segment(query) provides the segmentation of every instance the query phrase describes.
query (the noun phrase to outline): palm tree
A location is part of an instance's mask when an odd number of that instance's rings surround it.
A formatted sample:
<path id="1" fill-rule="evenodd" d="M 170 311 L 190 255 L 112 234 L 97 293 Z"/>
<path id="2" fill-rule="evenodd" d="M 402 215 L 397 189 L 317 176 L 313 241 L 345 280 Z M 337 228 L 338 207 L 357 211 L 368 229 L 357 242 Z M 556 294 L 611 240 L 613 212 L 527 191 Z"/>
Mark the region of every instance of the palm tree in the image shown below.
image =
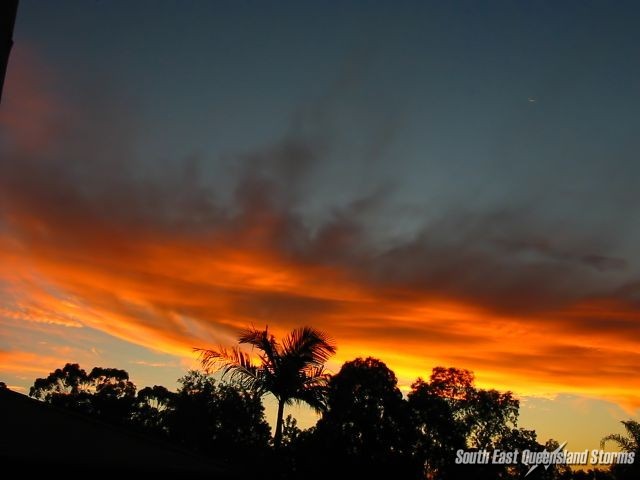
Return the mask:
<path id="1" fill-rule="evenodd" d="M 601 447 L 604 448 L 606 442 L 611 441 L 615 442 L 620 447 L 622 451 L 629 452 L 640 452 L 640 423 L 633 420 L 621 421 L 627 432 L 627 436 L 616 434 L 611 434 L 604 437 L 601 441 Z"/>
<path id="2" fill-rule="evenodd" d="M 243 387 L 254 391 L 261 395 L 271 393 L 278 401 L 277 423 L 274 438 L 274 447 L 279 447 L 282 440 L 282 433 L 284 406 L 296 402 L 304 402 L 319 412 L 324 411 L 327 384 L 329 376 L 324 370 L 324 364 L 331 355 L 335 353 L 336 348 L 324 333 L 309 327 L 293 329 L 280 343 L 268 331 L 268 327 L 263 330 L 251 328 L 242 331 L 239 336 L 239 343 L 250 345 L 259 351 L 260 365 L 253 364 L 249 354 L 236 347 L 228 349 L 220 346 L 217 350 L 203 349 L 194 349 L 200 353 L 202 366 L 207 370 L 211 368 L 222 371 L 223 377 L 228 374 Z"/>

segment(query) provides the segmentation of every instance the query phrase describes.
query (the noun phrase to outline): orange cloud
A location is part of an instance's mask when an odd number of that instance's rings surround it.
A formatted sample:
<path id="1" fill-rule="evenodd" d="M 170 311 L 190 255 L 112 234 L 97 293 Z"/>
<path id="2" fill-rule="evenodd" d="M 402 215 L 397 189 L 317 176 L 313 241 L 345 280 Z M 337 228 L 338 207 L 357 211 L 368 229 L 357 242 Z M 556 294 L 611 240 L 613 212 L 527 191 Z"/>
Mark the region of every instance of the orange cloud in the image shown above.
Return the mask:
<path id="1" fill-rule="evenodd" d="M 34 352 L 12 351 L 0 351 L 0 369 L 4 372 L 20 372 L 31 376 L 42 375 L 50 371 L 52 365 L 63 365 L 67 362 L 61 357 L 46 356 L 40 355 Z"/>
<path id="2" fill-rule="evenodd" d="M 583 245 L 557 245 L 549 241 L 522 241 L 530 232 L 510 218 L 493 218 L 472 225 L 445 222 L 402 244 L 381 251 L 368 243 L 365 227 L 357 219 L 363 202 L 351 205 L 315 230 L 307 226 L 288 203 L 292 164 L 313 160 L 314 154 L 289 138 L 264 157 L 247 159 L 247 173 L 238 181 L 233 206 L 212 204 L 207 193 L 191 183 L 151 185 L 138 181 L 123 161 L 113 161 L 107 146 L 73 138 L 81 112 L 72 112 L 51 138 L 46 127 L 33 132 L 31 123 L 49 125 L 61 108 L 31 78 L 27 68 L 7 81 L 8 104 L 29 106 L 29 119 L 11 118 L 14 106 L 2 111 L 0 118 L 10 137 L 0 156 L 0 317 L 36 329 L 54 325 L 71 327 L 68 334 L 89 327 L 154 350 L 192 359 L 192 348 L 234 342 L 239 327 L 269 325 L 277 334 L 306 323 L 330 332 L 340 348 L 332 367 L 357 356 L 374 355 L 386 361 L 397 373 L 405 387 L 418 376 L 427 376 L 433 366 L 444 364 L 475 370 L 479 384 L 536 396 L 561 391 L 605 397 L 640 408 L 638 369 L 640 365 L 640 308 L 607 281 L 626 265 L 617 258 L 582 251 Z M 74 358 L 43 357 L 36 352 L 0 351 L 0 368 L 38 375 Z"/>
<path id="3" fill-rule="evenodd" d="M 362 284 L 340 270 L 290 262 L 267 252 L 238 251 L 214 244 L 203 248 L 178 242 L 160 247 L 142 242 L 136 245 L 136 254 L 124 261 L 108 249 L 75 253 L 73 262 L 54 252 L 31 250 L 17 271 L 34 273 L 16 287 L 19 302 L 4 308 L 3 316 L 23 321 L 38 321 L 91 327 L 145 347 L 182 356 L 191 356 L 192 347 L 234 342 L 235 331 L 247 325 L 268 325 L 279 333 L 301 324 L 312 324 L 333 334 L 340 348 L 333 366 L 359 355 L 375 355 L 388 362 L 406 385 L 420 375 L 425 376 L 438 363 L 474 369 L 481 385 L 512 389 L 525 394 L 565 391 L 603 396 L 640 407 L 635 394 L 640 386 L 634 373 L 639 363 L 638 343 L 624 333 L 613 329 L 600 336 L 579 328 L 588 307 L 579 304 L 563 311 L 548 311 L 533 317 L 505 316 L 453 300 L 429 299 L 427 292 L 398 291 Z M 618 319 L 635 316 L 635 312 L 618 309 L 609 314 Z M 93 263 L 92 254 L 101 259 Z"/>

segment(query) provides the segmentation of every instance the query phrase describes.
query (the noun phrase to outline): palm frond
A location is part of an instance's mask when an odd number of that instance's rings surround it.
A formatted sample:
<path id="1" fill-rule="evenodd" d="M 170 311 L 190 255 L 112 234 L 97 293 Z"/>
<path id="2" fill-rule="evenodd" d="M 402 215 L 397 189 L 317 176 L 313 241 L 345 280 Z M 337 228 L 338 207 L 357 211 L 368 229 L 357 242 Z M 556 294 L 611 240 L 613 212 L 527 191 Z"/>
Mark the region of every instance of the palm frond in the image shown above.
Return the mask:
<path id="1" fill-rule="evenodd" d="M 325 372 L 323 366 L 312 366 L 300 373 L 297 388 L 290 395 L 288 404 L 294 402 L 299 403 L 305 403 L 312 407 L 316 412 L 321 413 L 326 410 L 326 400 L 330 375 Z"/>
<path id="2" fill-rule="evenodd" d="M 630 452 L 638 452 L 640 449 L 640 423 L 633 420 L 620 421 L 624 426 L 628 434 L 627 436 L 618 434 L 611 434 L 604 437 L 601 441 L 601 448 L 604 448 L 606 442 L 611 441 L 617 444 L 623 451 Z"/>
<path id="3" fill-rule="evenodd" d="M 327 384 L 330 378 L 330 376 L 325 370 L 324 366 L 314 366 L 309 367 L 303 371 L 304 379 L 304 386 L 308 388 L 317 385 L 322 386 Z"/>
<path id="4" fill-rule="evenodd" d="M 310 327 L 304 327 L 295 329 L 283 339 L 283 356 L 288 356 L 298 358 L 306 364 L 320 365 L 327 361 L 329 357 L 336 352 L 336 348 L 331 340 L 325 333 Z"/>
<path id="5" fill-rule="evenodd" d="M 265 330 L 259 330 L 253 327 L 241 330 L 238 337 L 239 343 L 249 344 L 256 347 L 260 348 L 268 334 L 268 328 L 265 328 Z"/>
<path id="6" fill-rule="evenodd" d="M 622 435 L 618 434 L 611 434 L 604 437 L 601 441 L 601 448 L 605 447 L 606 442 L 611 441 L 615 443 L 624 451 L 630 452 L 634 450 L 632 443 L 629 439 Z"/>
<path id="7" fill-rule="evenodd" d="M 632 420 L 622 421 L 622 422 L 629 435 L 630 439 L 635 445 L 635 450 L 640 449 L 640 423 L 636 421 Z"/>
<path id="8" fill-rule="evenodd" d="M 324 365 L 309 365 L 305 370 L 305 375 L 309 378 L 326 378 L 330 376 L 325 369 Z"/>
<path id="9" fill-rule="evenodd" d="M 250 355 L 244 352 L 238 347 L 227 349 L 223 347 L 214 350 L 204 349 L 193 349 L 200 354 L 201 363 L 205 369 L 214 368 L 218 371 L 222 371 L 223 376 L 228 374 L 243 387 L 261 395 L 268 392 L 274 395 L 279 402 L 292 403 L 306 403 L 318 412 L 325 412 L 328 386 L 330 376 L 325 371 L 323 365 L 336 351 L 336 347 L 326 334 L 310 327 L 295 328 L 280 345 L 266 327 L 263 331 L 252 327 L 241 332 L 239 336 L 239 343 L 249 345 L 256 349 L 260 362 L 256 365 L 252 363 Z"/>
<path id="10" fill-rule="evenodd" d="M 244 388 L 257 391 L 262 394 L 264 391 L 263 380 L 260 368 L 252 363 L 250 356 L 236 347 L 228 349 L 221 346 L 217 350 L 207 349 L 194 349 L 200 356 L 202 366 L 207 370 L 221 371 L 223 378 L 228 375 L 231 380 L 236 382 Z"/>
<path id="11" fill-rule="evenodd" d="M 279 349 L 280 351 L 279 345 L 273 335 L 269 335 L 268 328 L 266 326 L 264 330 L 259 330 L 252 327 L 241 331 L 239 338 L 239 343 L 244 344 L 248 344 L 256 348 L 263 353 L 259 355 L 264 364 L 277 365 L 280 354 Z"/>
<path id="12" fill-rule="evenodd" d="M 323 413 L 326 409 L 326 403 L 327 385 L 313 385 L 315 386 L 301 389 L 296 394 L 291 400 L 296 403 L 299 404 L 305 403 L 314 409 L 318 413 Z"/>

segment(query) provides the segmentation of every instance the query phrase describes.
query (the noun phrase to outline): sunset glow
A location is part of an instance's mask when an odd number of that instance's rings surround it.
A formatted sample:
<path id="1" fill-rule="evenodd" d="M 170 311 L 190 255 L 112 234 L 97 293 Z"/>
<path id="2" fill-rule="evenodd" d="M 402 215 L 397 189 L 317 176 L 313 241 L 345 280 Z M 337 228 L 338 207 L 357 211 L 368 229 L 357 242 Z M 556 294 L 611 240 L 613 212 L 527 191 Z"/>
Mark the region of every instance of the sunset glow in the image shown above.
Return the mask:
<path id="1" fill-rule="evenodd" d="M 147 375 L 142 381 L 169 383 L 197 361 L 192 348 L 234 344 L 239 328 L 268 326 L 277 336 L 303 324 L 328 332 L 339 348 L 329 367 L 336 372 L 342 363 L 362 355 L 380 358 L 396 372 L 404 392 L 419 377 L 427 377 L 436 365 L 472 369 L 479 386 L 513 391 L 522 398 L 552 399 L 561 394 L 606 402 L 636 416 L 640 408 L 640 312 L 637 263 L 627 246 L 617 246 L 613 240 L 637 238 L 623 220 L 609 231 L 604 221 L 593 221 L 602 228 L 593 233 L 578 220 L 565 221 L 562 208 L 533 211 L 515 202 L 498 210 L 454 200 L 446 211 L 437 202 L 457 192 L 475 192 L 452 172 L 451 191 L 431 189 L 434 198 L 418 206 L 389 194 L 383 177 L 355 193 L 339 182 L 365 175 L 366 169 L 342 173 L 340 160 L 325 171 L 325 157 L 352 152 L 333 136 L 349 129 L 329 127 L 324 104 L 342 102 L 315 95 L 275 137 L 268 132 L 253 136 L 238 153 L 226 146 L 214 154 L 194 144 L 194 158 L 170 163 L 160 146 L 155 157 L 146 157 L 152 129 L 131 113 L 136 106 L 98 84 L 94 90 L 75 92 L 64 83 L 76 73 L 53 67 L 37 40 L 23 35 L 12 56 L 0 116 L 0 370 L 9 384 L 26 390 L 34 379 L 70 361 L 130 369 L 171 370 Z M 557 187 L 580 206 L 579 178 L 574 186 Z M 484 183 L 519 172 L 511 163 Z M 523 108 L 544 108 L 545 96 L 529 103 L 524 93 Z M 208 170 L 213 157 L 231 167 Z M 511 155 L 516 148 L 495 147 L 495 155 Z M 377 137 L 361 149 L 378 152 Z M 537 198 L 544 200 L 546 185 L 541 179 Z M 528 148 L 525 133 L 514 139 Z M 543 175 L 531 169 L 523 178 Z M 434 185 L 441 183 L 434 168 Z"/>

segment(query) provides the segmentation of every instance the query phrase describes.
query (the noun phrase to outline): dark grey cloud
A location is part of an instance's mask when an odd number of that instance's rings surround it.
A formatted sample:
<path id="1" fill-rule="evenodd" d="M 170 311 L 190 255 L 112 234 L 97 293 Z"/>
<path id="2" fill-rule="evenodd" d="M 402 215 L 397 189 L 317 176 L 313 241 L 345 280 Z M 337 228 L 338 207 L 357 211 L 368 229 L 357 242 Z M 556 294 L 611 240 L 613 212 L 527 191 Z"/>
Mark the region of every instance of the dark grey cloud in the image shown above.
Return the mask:
<path id="1" fill-rule="evenodd" d="M 524 314 L 562 308 L 587 299 L 610 297 L 624 300 L 633 299 L 637 291 L 633 283 L 637 277 L 632 261 L 621 255 L 611 232 L 586 230 L 579 220 L 559 222 L 534 203 L 526 206 L 442 204 L 428 218 L 416 219 L 412 229 L 390 240 L 378 225 L 394 223 L 393 206 L 402 192 L 402 184 L 375 176 L 362 191 L 347 191 L 338 199 L 323 198 L 324 211 L 320 221 L 308 217 L 308 205 L 315 194 L 320 173 L 340 150 L 341 137 L 332 126 L 334 100 L 345 93 L 340 89 L 293 117 L 282 137 L 262 147 L 230 156 L 236 171 L 217 183 L 206 183 L 201 173 L 211 158 L 195 157 L 165 165 L 137 156 L 136 145 L 142 134 L 133 112 L 122 102 L 111 102 L 103 95 L 80 95 L 51 129 L 55 134 L 46 149 L 34 151 L 7 142 L 0 145 L 0 217 L 7 228 L 27 245 L 61 246 L 89 258 L 115 246 L 135 252 L 136 242 L 179 237 L 203 246 L 213 238 L 231 245 L 265 249 L 303 263 L 336 266 L 362 282 L 383 290 L 405 289 L 420 297 L 457 299 L 493 310 Z M 370 138 L 368 151 L 380 151 L 394 136 L 391 126 L 383 138 Z M 215 188 L 223 181 L 233 194 L 226 200 Z M 264 304 L 277 305 L 276 299 L 265 299 Z"/>

